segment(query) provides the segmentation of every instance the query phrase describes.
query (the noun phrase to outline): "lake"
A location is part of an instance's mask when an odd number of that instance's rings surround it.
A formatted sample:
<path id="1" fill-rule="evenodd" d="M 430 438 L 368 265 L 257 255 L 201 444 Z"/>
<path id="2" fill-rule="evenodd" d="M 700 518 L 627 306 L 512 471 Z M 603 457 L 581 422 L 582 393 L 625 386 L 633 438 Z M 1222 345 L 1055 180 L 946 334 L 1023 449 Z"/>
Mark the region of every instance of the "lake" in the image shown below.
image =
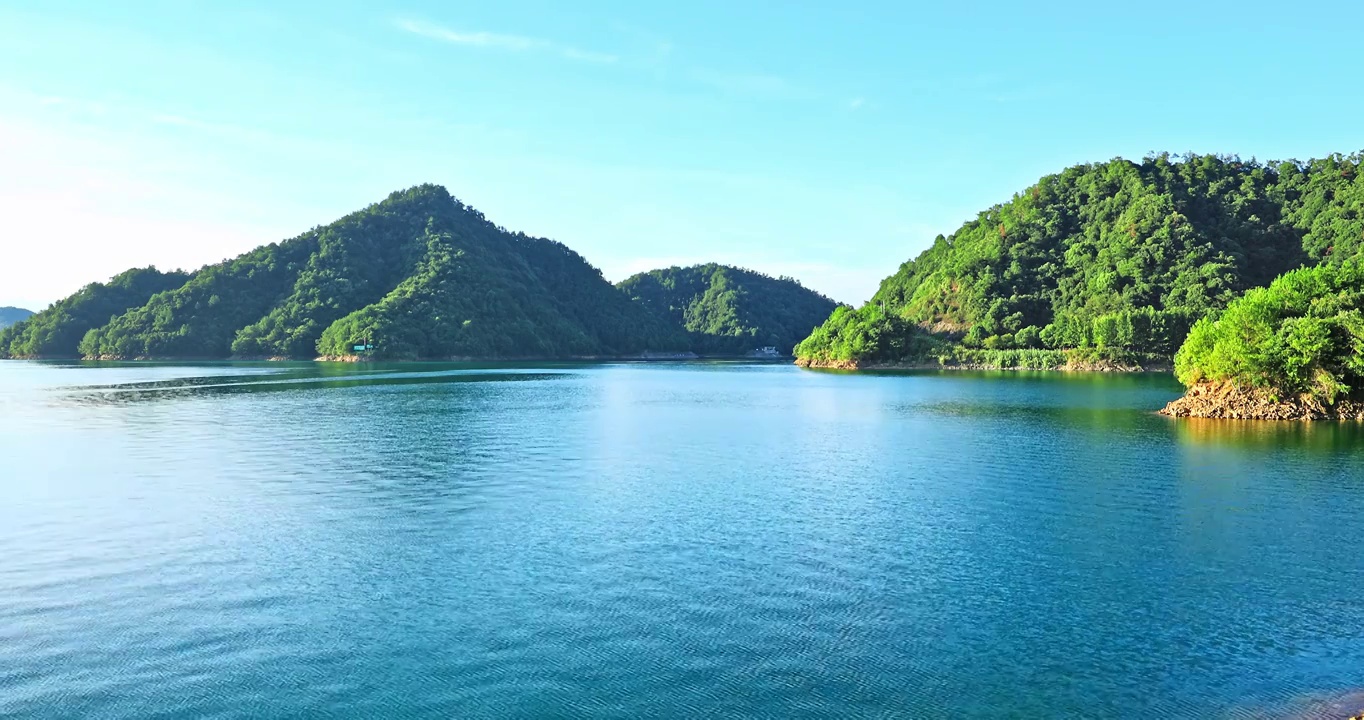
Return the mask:
<path id="1" fill-rule="evenodd" d="M 1364 687 L 1364 435 L 1357 426 L 1175 420 L 1152 413 L 1180 392 L 1169 376 L 988 373 L 837 374 L 771 364 L 691 363 L 567 365 L 95 364 L 0 361 L 0 715 L 43 717 L 369 716 L 396 717 L 1288 717 Z"/>

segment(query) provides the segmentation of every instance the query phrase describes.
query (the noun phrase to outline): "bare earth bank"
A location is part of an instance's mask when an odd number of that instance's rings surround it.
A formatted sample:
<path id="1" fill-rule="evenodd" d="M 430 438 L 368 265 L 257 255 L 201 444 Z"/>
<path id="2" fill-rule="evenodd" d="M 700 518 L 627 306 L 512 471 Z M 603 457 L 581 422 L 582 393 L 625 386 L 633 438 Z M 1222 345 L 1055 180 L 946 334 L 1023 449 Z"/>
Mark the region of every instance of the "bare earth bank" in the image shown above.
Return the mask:
<path id="1" fill-rule="evenodd" d="M 814 369 L 861 370 L 992 370 L 1078 372 L 1172 372 L 1172 366 L 1167 363 L 1150 363 L 1143 365 L 1120 363 L 1106 360 L 1090 361 L 1069 360 L 1063 364 L 1050 367 L 1004 366 L 994 364 L 921 362 L 915 363 L 866 363 L 854 360 L 844 361 L 816 361 L 809 358 L 798 358 L 795 362 L 799 367 Z"/>
<path id="2" fill-rule="evenodd" d="M 1342 400 L 1331 406 L 1309 396 L 1279 397 L 1267 390 L 1241 388 L 1229 383 L 1201 383 L 1190 388 L 1184 396 L 1170 403 L 1160 412 L 1168 416 L 1228 419 L 1364 421 L 1364 403 L 1352 400 Z"/>

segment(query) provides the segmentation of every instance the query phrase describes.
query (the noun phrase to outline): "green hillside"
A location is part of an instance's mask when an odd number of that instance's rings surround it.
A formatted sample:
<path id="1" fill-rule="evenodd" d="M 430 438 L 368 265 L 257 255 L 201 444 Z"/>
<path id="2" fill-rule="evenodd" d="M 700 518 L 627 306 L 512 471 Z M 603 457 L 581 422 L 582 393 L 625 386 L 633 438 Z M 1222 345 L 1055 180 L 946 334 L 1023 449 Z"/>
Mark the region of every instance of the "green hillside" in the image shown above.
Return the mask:
<path id="1" fill-rule="evenodd" d="M 630 301 L 577 254 L 557 242 L 505 231 L 433 184 L 412 188 L 333 223 L 188 274 L 155 274 L 153 270 L 127 272 L 107 285 L 92 285 L 24 326 L 57 328 L 61 331 L 9 335 L 0 349 L 6 356 L 167 357 L 187 358 L 344 356 L 368 340 L 374 358 L 634 356 L 645 351 L 680 352 L 689 348 L 685 333 Z"/>
<path id="2" fill-rule="evenodd" d="M 1243 388 L 1264 390 L 1281 397 L 1306 396 L 1327 405 L 1364 391 L 1364 258 L 1357 256 L 1341 263 L 1330 263 L 1289 272 L 1264 288 L 1252 289 L 1217 316 L 1199 321 L 1176 356 L 1176 376 L 1189 388 L 1204 383 L 1231 383 Z"/>
<path id="3" fill-rule="evenodd" d="M 914 361 L 947 354 L 978 356 L 997 350 L 1078 349 L 1115 356 L 1136 352 L 1170 357 L 1197 320 L 1222 309 L 1242 293 L 1294 268 L 1351 257 L 1364 245 L 1364 183 L 1358 170 L 1364 155 L 1336 156 L 1309 162 L 1260 163 L 1227 157 L 1158 155 L 1138 163 L 1122 160 L 1076 166 L 1045 178 L 1003 204 L 988 209 L 905 264 L 883 282 L 873 299 L 858 310 L 840 310 L 796 348 L 802 362 L 817 365 L 860 365 Z"/>
<path id="4" fill-rule="evenodd" d="M 741 354 L 769 345 L 785 355 L 838 306 L 834 301 L 801 285 L 792 278 L 775 278 L 749 270 L 713 263 L 683 268 L 673 267 L 637 274 L 619 283 L 618 287 L 634 301 L 656 316 L 670 323 L 682 326 L 690 336 L 693 349 L 700 354 Z"/>
<path id="5" fill-rule="evenodd" d="M 685 352 L 686 337 L 629 302 L 580 256 L 560 243 L 501 230 L 472 210 L 461 206 L 432 216 L 417 238 L 424 251 L 413 271 L 378 300 L 347 314 L 323 331 L 318 348 L 323 355 L 345 355 L 355 343 L 372 337 L 382 355 L 395 357 L 542 357 L 634 355 L 646 351 Z"/>
<path id="6" fill-rule="evenodd" d="M 162 272 L 150 267 L 125 271 L 105 283 L 93 283 L 22 322 L 0 331 L 0 357 L 43 357 L 74 358 L 80 355 L 79 344 L 88 331 L 109 322 L 113 317 L 146 303 L 155 295 L 182 285 L 190 278 L 184 272 Z"/>

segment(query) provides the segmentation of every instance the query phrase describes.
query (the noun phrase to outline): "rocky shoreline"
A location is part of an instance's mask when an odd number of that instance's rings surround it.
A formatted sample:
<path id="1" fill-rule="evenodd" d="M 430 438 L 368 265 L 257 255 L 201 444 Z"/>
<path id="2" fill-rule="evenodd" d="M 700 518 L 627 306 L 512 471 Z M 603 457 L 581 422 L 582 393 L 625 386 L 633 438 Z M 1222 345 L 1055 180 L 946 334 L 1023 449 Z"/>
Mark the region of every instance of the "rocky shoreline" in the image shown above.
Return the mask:
<path id="1" fill-rule="evenodd" d="M 1184 417 L 1249 420 L 1348 421 L 1364 421 L 1364 402 L 1345 400 L 1329 405 L 1309 396 L 1279 397 L 1267 389 L 1243 388 L 1230 383 L 1201 383 L 1190 388 L 1183 397 L 1169 403 L 1160 413 L 1172 417 Z"/>
<path id="2" fill-rule="evenodd" d="M 525 357 L 453 357 L 404 359 L 376 358 L 352 354 L 344 355 L 326 355 L 313 358 L 317 362 L 351 362 L 355 363 L 374 362 L 457 362 L 480 363 L 515 362 L 606 362 L 629 361 L 680 361 L 706 359 L 692 352 L 676 353 L 658 353 L 646 352 L 636 355 L 601 356 Z M 286 360 L 289 358 L 266 358 L 270 360 Z M 743 359 L 737 357 L 731 358 L 727 357 L 723 359 Z"/>
<path id="3" fill-rule="evenodd" d="M 864 363 L 857 361 L 816 361 L 809 358 L 797 358 L 795 364 L 803 368 L 858 371 L 897 370 L 983 370 L 1065 372 L 1171 372 L 1173 368 L 1169 363 L 1152 363 L 1144 365 L 1127 364 L 1104 360 L 1094 361 L 1068 360 L 1064 363 L 1049 367 L 1007 366 L 984 363 L 943 363 L 939 362 L 891 363 Z"/>

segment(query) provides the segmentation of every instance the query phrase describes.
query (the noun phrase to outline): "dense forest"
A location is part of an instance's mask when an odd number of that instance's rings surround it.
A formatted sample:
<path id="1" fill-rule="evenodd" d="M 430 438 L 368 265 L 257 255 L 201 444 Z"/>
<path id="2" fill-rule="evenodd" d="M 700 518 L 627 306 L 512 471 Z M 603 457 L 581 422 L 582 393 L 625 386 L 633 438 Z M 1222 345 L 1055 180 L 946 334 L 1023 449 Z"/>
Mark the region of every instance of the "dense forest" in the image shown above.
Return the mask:
<path id="1" fill-rule="evenodd" d="M 91 329 L 104 325 L 131 308 L 142 306 L 157 294 L 183 285 L 190 277 L 184 272 L 162 272 L 150 267 L 129 270 L 104 283 L 93 283 L 22 322 L 0 331 L 0 357 L 79 357 L 79 343 Z"/>
<path id="2" fill-rule="evenodd" d="M 793 282 L 716 266 L 703 284 L 699 324 L 635 300 L 605 280 L 599 271 L 561 243 L 501 229 L 436 185 L 423 185 L 403 191 L 333 223 L 194 272 L 162 273 L 152 268 L 131 270 L 105 283 L 95 283 L 0 334 L 0 357 L 182 358 L 362 356 L 376 359 L 618 357 L 648 353 L 741 352 L 762 344 L 791 344 L 826 316 L 833 303 Z"/>
<path id="3" fill-rule="evenodd" d="M 1356 256 L 1341 262 L 1294 270 L 1274 280 L 1267 288 L 1254 288 L 1230 304 L 1222 314 L 1199 320 L 1175 358 L 1176 376 L 1187 386 L 1230 383 L 1267 392 L 1273 399 L 1300 397 L 1327 407 L 1364 389 L 1364 258 Z"/>
<path id="4" fill-rule="evenodd" d="M 491 358 L 615 355 L 686 350 L 686 337 L 628 301 L 587 262 L 559 243 L 502 230 L 437 186 L 427 184 L 406 190 L 331 224 L 198 271 L 189 279 L 89 328 L 77 346 L 80 356 L 111 358 L 162 357 L 264 357 L 305 358 L 354 355 L 356 345 L 373 347 L 363 355 L 379 359 L 474 357 Z"/>
<path id="5" fill-rule="evenodd" d="M 507 231 L 433 184 L 410 188 L 333 223 L 192 273 L 135 269 L 91 286 L 0 332 L 0 357 L 248 357 L 497 358 L 631 356 L 647 353 L 739 354 L 765 345 L 794 350 L 802 364 L 849 367 L 918 362 L 1048 368 L 1084 361 L 1141 364 L 1178 357 L 1179 376 L 1190 383 L 1233 381 L 1329 399 L 1358 389 L 1359 301 L 1351 293 L 1364 243 L 1364 155 L 1336 156 L 1305 162 L 1258 163 L 1232 157 L 1156 155 L 1139 163 L 1121 160 L 1072 167 L 987 210 L 900 267 L 862 308 L 843 307 L 792 280 L 716 264 L 654 270 L 613 285 L 581 257 L 558 242 Z"/>
<path id="6" fill-rule="evenodd" d="M 6 306 L 7 307 L 0 307 L 0 330 L 22 321 L 33 315 L 33 312 L 22 308 Z"/>
<path id="7" fill-rule="evenodd" d="M 1220 311 L 1241 294 L 1297 267 L 1339 262 L 1356 254 L 1364 243 L 1364 181 L 1360 175 L 1362 155 L 1334 156 L 1308 162 L 1262 163 L 1212 155 L 1171 156 L 1163 153 L 1138 162 L 1122 160 L 1076 166 L 1045 178 L 1003 204 L 988 209 L 911 260 L 883 282 L 872 300 L 858 310 L 841 309 L 797 347 L 798 358 L 808 364 L 853 366 L 930 360 L 965 355 L 986 358 L 1078 350 L 1095 357 L 1172 356 L 1197 321 Z"/>
<path id="8" fill-rule="evenodd" d="M 775 278 L 749 270 L 714 263 L 683 268 L 673 267 L 637 274 L 619 283 L 618 287 L 634 301 L 668 323 L 682 326 L 689 335 L 692 349 L 699 354 L 729 355 L 746 353 L 760 347 L 773 346 L 782 354 L 790 354 L 795 345 L 828 317 L 838 304 L 789 277 Z"/>

